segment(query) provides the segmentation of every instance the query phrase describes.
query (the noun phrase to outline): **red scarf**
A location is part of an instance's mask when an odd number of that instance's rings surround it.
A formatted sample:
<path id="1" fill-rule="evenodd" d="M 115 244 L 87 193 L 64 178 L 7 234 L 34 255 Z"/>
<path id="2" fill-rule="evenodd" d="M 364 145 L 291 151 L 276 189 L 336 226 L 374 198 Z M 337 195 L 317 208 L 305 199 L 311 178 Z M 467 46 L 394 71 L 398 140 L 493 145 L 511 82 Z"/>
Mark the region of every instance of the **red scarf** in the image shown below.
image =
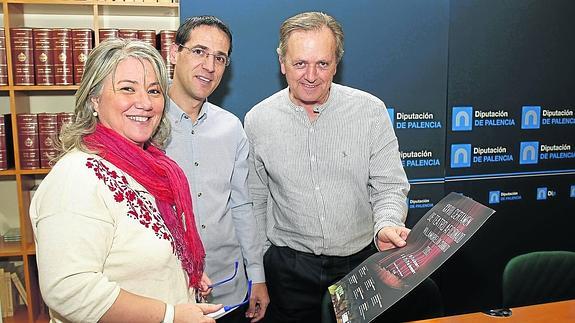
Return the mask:
<path id="1" fill-rule="evenodd" d="M 84 142 L 90 150 L 98 151 L 100 156 L 131 176 L 155 197 L 156 203 L 166 226 L 172 235 L 174 251 L 180 260 L 184 269 L 188 274 L 190 286 L 198 287 L 203 273 L 205 252 L 197 231 L 195 224 L 189 187 L 185 174 L 177 164 L 156 147 L 149 145 L 143 149 L 127 140 L 114 131 L 98 123 L 95 132 L 84 137 Z M 179 215 L 183 215 L 185 228 Z"/>

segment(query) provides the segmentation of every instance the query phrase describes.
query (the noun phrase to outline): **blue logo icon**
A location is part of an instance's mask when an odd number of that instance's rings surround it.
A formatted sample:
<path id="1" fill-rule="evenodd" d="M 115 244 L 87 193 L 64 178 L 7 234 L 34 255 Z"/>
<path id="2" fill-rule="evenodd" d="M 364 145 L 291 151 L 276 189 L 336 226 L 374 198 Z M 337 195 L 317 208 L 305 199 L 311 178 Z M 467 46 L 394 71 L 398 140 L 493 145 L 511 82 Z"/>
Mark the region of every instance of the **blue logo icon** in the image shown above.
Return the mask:
<path id="1" fill-rule="evenodd" d="M 571 185 L 570 190 L 570 196 L 571 198 L 575 198 L 575 185 Z"/>
<path id="2" fill-rule="evenodd" d="M 489 194 L 489 204 L 496 204 L 500 203 L 500 191 L 490 191 Z"/>
<path id="3" fill-rule="evenodd" d="M 547 194 L 548 190 L 547 187 L 541 187 L 537 188 L 537 195 L 536 199 L 539 200 L 546 200 L 547 198 Z"/>
<path id="4" fill-rule="evenodd" d="M 395 128 L 394 115 L 395 115 L 394 108 L 390 107 L 386 109 L 388 110 L 387 111 L 389 115 L 391 123 L 393 128 Z"/>
<path id="5" fill-rule="evenodd" d="M 471 163 L 471 144 L 451 144 L 451 168 L 459 168 L 470 167 Z"/>
<path id="6" fill-rule="evenodd" d="M 452 131 L 472 131 L 472 125 L 473 107 L 470 106 L 466 107 L 452 107 Z"/>
<path id="7" fill-rule="evenodd" d="M 519 159 L 520 164 L 537 164 L 538 160 L 539 142 L 535 141 L 533 142 L 521 142 L 520 145 L 520 161 Z"/>
<path id="8" fill-rule="evenodd" d="M 521 129 L 540 129 L 541 106 L 522 106 L 522 114 Z"/>

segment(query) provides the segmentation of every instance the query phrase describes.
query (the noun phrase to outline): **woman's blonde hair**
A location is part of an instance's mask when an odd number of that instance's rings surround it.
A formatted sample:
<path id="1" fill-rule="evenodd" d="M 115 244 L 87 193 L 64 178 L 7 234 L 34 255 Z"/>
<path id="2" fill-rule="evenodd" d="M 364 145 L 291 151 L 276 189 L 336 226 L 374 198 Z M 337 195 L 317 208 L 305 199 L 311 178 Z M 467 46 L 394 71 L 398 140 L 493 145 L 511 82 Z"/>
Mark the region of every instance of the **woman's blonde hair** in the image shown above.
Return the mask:
<path id="1" fill-rule="evenodd" d="M 90 153 L 96 153 L 89 150 L 83 142 L 83 137 L 94 132 L 98 119 L 94 114 L 94 108 L 92 98 L 100 97 L 106 77 L 114 74 L 119 63 L 127 58 L 131 57 L 141 60 L 146 60 L 150 62 L 158 79 L 164 98 L 164 111 L 159 125 L 147 144 L 152 144 L 158 147 L 163 147 L 170 133 L 170 125 L 165 115 L 166 107 L 169 102 L 168 93 L 168 73 L 163 59 L 158 50 L 145 42 L 133 40 L 113 39 L 102 42 L 89 54 L 80 86 L 75 95 L 74 121 L 62 129 L 57 146 L 59 154 L 52 160 L 53 164 L 69 151 L 76 149 Z"/>

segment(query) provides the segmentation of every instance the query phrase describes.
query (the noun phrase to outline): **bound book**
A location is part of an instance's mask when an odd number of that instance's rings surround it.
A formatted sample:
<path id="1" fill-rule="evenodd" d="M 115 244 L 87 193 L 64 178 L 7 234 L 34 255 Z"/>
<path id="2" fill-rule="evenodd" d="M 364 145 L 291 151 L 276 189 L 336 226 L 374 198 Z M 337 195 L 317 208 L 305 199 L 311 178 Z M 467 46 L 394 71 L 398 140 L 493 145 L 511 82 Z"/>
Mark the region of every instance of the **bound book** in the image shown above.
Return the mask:
<path id="1" fill-rule="evenodd" d="M 72 29 L 72 46 L 73 62 L 74 70 L 73 68 L 74 82 L 76 84 L 80 84 L 84 71 L 85 64 L 88 56 L 93 47 L 93 38 L 91 29 L 82 28 L 80 29 Z"/>
<path id="2" fill-rule="evenodd" d="M 18 273 L 13 272 L 12 274 L 11 272 L 11 277 L 12 281 L 18 292 L 22 301 L 26 306 L 28 305 L 27 296 L 27 292 L 22 281 L 18 275 L 16 274 Z"/>
<path id="3" fill-rule="evenodd" d="M 7 152 L 6 145 L 7 147 L 6 138 L 5 117 L 4 115 L 0 115 L 0 170 L 4 170 L 8 169 L 7 162 Z"/>
<path id="4" fill-rule="evenodd" d="M 13 147 L 12 138 L 11 115 L 9 114 L 5 115 L 0 115 L 0 170 L 5 170 L 10 169 L 13 165 Z"/>
<path id="5" fill-rule="evenodd" d="M 159 32 L 160 52 L 165 61 L 169 76 L 171 80 L 173 77 L 174 66 L 173 65 L 170 58 L 170 49 L 171 45 L 175 42 L 176 31 L 172 30 L 163 30 Z"/>
<path id="6" fill-rule="evenodd" d="M 58 113 L 40 113 L 37 115 L 38 121 L 39 144 L 40 156 L 40 164 L 41 168 L 51 168 L 50 161 L 57 155 L 58 151 L 55 144 L 58 139 Z"/>
<path id="7" fill-rule="evenodd" d="M 17 115 L 18 148 L 19 148 L 20 165 L 21 169 L 36 169 L 40 168 L 40 159 L 38 129 L 37 114 L 22 113 Z"/>
<path id="8" fill-rule="evenodd" d="M 109 39 L 119 38 L 119 29 L 113 28 L 101 28 L 103 29 L 99 29 L 98 33 L 99 37 L 99 41 L 100 43 Z"/>
<path id="9" fill-rule="evenodd" d="M 54 46 L 53 56 L 55 84 L 58 85 L 70 85 L 74 84 L 73 71 L 72 37 L 72 31 L 68 28 L 56 28 L 52 31 Z"/>
<path id="10" fill-rule="evenodd" d="M 31 28 L 21 27 L 23 28 L 10 28 L 10 35 L 14 83 L 16 85 L 35 85 L 34 57 L 33 52 L 33 32 Z"/>
<path id="11" fill-rule="evenodd" d="M 134 29 L 120 29 L 119 32 L 119 38 L 125 39 L 128 40 L 137 40 L 138 38 L 138 30 Z"/>
<path id="12" fill-rule="evenodd" d="M 54 60 L 53 58 L 54 46 L 52 34 L 52 30 L 48 28 L 33 28 L 34 59 L 35 65 L 34 65 L 36 85 L 54 85 Z"/>
<path id="13" fill-rule="evenodd" d="M 57 114 L 58 134 L 60 134 L 63 128 L 67 125 L 73 122 L 74 114 L 71 112 L 61 112 Z"/>
<path id="14" fill-rule="evenodd" d="M 5 37 L 4 28 L 0 27 L 0 85 L 8 85 L 8 74 L 7 67 L 6 48 Z"/>
<path id="15" fill-rule="evenodd" d="M 156 39 L 156 34 L 155 30 L 138 30 L 138 39 L 144 42 L 148 43 L 155 48 L 157 48 Z"/>

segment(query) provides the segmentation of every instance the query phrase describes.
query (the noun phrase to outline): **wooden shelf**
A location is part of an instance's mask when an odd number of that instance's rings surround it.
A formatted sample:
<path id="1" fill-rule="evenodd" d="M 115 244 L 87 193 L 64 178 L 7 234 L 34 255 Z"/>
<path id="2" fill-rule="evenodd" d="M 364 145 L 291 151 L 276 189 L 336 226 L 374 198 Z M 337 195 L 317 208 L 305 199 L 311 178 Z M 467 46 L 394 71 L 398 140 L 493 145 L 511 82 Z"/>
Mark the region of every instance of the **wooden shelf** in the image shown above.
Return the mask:
<path id="1" fill-rule="evenodd" d="M 40 169 L 23 169 L 16 172 L 20 174 L 23 175 L 44 175 L 49 173 L 50 169 L 42 168 L 38 168 Z"/>
<path id="2" fill-rule="evenodd" d="M 179 8 L 179 3 L 164 3 L 142 2 L 108 2 L 89 0 L 3 0 L 2 3 L 17 4 L 39 4 L 62 5 L 86 5 L 109 6 L 123 6 L 154 7 Z"/>
<path id="3" fill-rule="evenodd" d="M 67 5 L 92 5 L 98 1 L 92 1 L 70 0 L 56 0 L 52 1 L 48 0 L 5 0 L 1 2 L 12 4 L 30 4 L 34 5 L 41 4 Z"/>
<path id="4" fill-rule="evenodd" d="M 0 176 L 4 176 L 25 175 L 44 175 L 49 173 L 50 169 L 44 168 L 40 168 L 38 169 L 22 169 L 18 170 L 14 169 L 4 170 L 0 170 Z"/>
<path id="5" fill-rule="evenodd" d="M 175 8 L 179 8 L 179 3 L 161 3 L 141 2 L 133 3 L 127 2 L 104 2 L 92 1 L 93 3 L 98 5 L 101 6 L 128 6 L 149 7 L 154 7 Z"/>
<path id="6" fill-rule="evenodd" d="M 12 176 L 16 174 L 16 171 L 13 169 L 9 169 L 7 170 L 0 170 L 0 176 Z"/>
<path id="7" fill-rule="evenodd" d="M 52 85 L 44 86 L 46 85 L 35 85 L 33 86 L 7 86 L 9 90 L 10 89 L 11 89 L 15 91 L 75 91 L 77 90 L 79 86 L 77 85 L 68 85 L 64 86 Z"/>
<path id="8" fill-rule="evenodd" d="M 20 256 L 24 255 L 22 248 L 21 242 L 4 242 L 0 237 L 0 257 L 5 257 Z"/>
<path id="9" fill-rule="evenodd" d="M 25 250 L 24 250 L 26 255 L 35 255 L 35 251 L 36 251 L 34 242 L 31 242 L 26 245 Z"/>
<path id="10" fill-rule="evenodd" d="M 14 316 L 2 318 L 4 323 L 9 323 L 24 322 L 28 321 L 28 315 L 26 306 L 22 305 L 18 306 L 14 309 Z"/>

